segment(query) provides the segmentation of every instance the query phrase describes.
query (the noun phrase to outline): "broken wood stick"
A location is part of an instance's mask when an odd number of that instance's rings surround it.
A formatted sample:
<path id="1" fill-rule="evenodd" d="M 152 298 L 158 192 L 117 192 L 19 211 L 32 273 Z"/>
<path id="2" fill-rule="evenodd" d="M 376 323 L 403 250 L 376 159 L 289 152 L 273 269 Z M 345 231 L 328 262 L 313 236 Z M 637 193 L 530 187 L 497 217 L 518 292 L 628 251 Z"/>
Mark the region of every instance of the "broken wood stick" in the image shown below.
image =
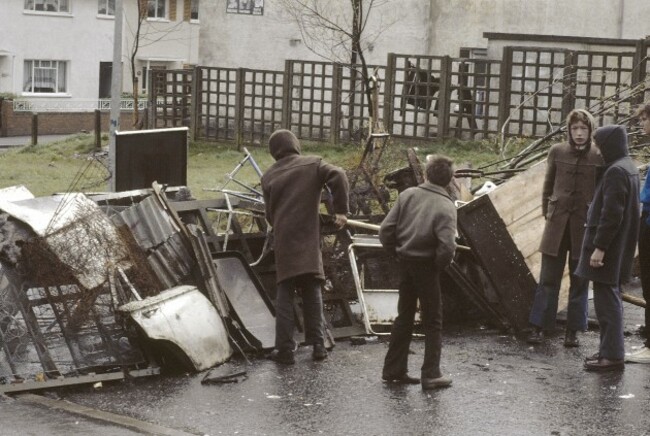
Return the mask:
<path id="1" fill-rule="evenodd" d="M 621 292 L 621 297 L 623 301 L 633 304 L 637 306 L 645 308 L 647 303 L 644 299 L 637 297 L 631 295 L 623 292 Z"/>
<path id="2" fill-rule="evenodd" d="M 369 230 L 377 231 L 378 232 L 380 228 L 380 225 L 373 224 L 364 222 L 361 221 L 348 219 L 347 221 L 347 225 L 353 227 L 361 228 Z"/>

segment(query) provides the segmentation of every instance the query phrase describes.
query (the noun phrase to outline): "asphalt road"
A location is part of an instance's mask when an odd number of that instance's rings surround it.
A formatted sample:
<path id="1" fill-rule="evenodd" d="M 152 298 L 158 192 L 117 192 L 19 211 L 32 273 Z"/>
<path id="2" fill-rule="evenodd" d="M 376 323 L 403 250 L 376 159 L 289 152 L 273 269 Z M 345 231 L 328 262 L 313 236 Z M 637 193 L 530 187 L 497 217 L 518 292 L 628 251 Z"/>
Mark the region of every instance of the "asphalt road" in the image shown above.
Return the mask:
<path id="1" fill-rule="evenodd" d="M 596 352 L 599 334 L 596 328 L 581 335 L 581 347 L 574 349 L 564 348 L 561 329 L 543 345 L 533 347 L 511 335 L 480 325 L 446 326 L 443 353 L 443 371 L 453 378 L 453 387 L 437 391 L 423 391 L 419 385 L 401 386 L 387 385 L 380 380 L 381 368 L 386 349 L 384 337 L 359 346 L 340 340 L 328 359 L 323 362 L 311 361 L 311 348 L 300 348 L 295 366 L 282 366 L 261 357 L 250 356 L 250 364 L 240 356 L 214 370 L 227 373 L 246 371 L 246 377 L 229 384 L 201 384 L 202 380 L 210 371 L 194 374 L 177 374 L 105 384 L 102 388 L 84 387 L 49 393 L 59 399 L 42 404 L 24 399 L 0 401 L 0 434 L 39 434 L 58 435 L 81 434 L 114 435 L 144 434 L 251 435 L 570 435 L 650 435 L 650 365 L 628 364 L 622 373 L 590 373 L 582 369 L 583 358 Z M 636 331 L 642 318 L 642 309 L 625 302 L 626 348 L 628 352 L 643 344 Z M 413 341 L 410 367 L 412 375 L 418 375 L 423 355 L 423 341 Z M 63 403 L 79 408 L 61 410 L 55 406 Z"/>

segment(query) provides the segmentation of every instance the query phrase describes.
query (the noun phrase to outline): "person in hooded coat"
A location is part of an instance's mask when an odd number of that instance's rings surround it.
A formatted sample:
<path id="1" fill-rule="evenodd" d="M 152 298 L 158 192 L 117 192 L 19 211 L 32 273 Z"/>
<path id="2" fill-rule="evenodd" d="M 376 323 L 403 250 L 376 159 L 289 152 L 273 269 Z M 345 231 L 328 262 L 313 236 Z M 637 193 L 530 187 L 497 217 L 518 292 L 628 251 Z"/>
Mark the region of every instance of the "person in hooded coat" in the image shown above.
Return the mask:
<path id="1" fill-rule="evenodd" d="M 336 226 L 341 229 L 347 222 L 349 186 L 345 172 L 340 168 L 325 162 L 320 157 L 302 156 L 298 139 L 291 131 L 282 129 L 274 132 L 269 139 L 269 150 L 275 162 L 262 176 L 261 182 L 265 206 L 265 215 L 273 230 L 277 288 L 276 297 L 276 329 L 275 350 L 271 357 L 279 363 L 291 364 L 295 362 L 293 353 L 296 346 L 293 336 L 295 327 L 293 298 L 296 290 L 301 289 L 306 342 L 313 345 L 313 358 L 318 361 L 327 357 L 324 341 L 323 314 L 321 286 L 325 278 L 321 252 L 319 209 L 323 187 L 327 186 L 331 191 Z"/>
<path id="2" fill-rule="evenodd" d="M 639 229 L 640 214 L 639 191 L 640 183 L 638 170 L 629 156 L 627 132 L 624 126 L 612 125 L 597 129 L 594 135 L 594 143 L 600 151 L 604 161 L 603 173 L 598 182 L 592 203 L 589 208 L 581 255 L 577 268 L 576 274 L 593 282 L 594 305 L 600 329 L 600 342 L 598 352 L 584 360 L 584 369 L 591 371 L 622 370 L 624 366 L 623 309 L 619 285 L 630 278 Z"/>
<path id="3" fill-rule="evenodd" d="M 640 195 L 640 200 L 642 204 L 642 211 L 638 243 L 638 255 L 640 270 L 640 277 L 643 297 L 646 303 L 644 314 L 644 328 L 643 332 L 645 336 L 644 346 L 639 349 L 626 358 L 626 362 L 650 364 L 650 177 L 647 173 Z M 646 104 L 638 110 L 639 120 L 645 134 L 650 136 L 650 104 Z"/>
<path id="4" fill-rule="evenodd" d="M 582 109 L 574 109 L 568 115 L 566 120 L 568 141 L 556 144 L 550 148 L 547 159 L 547 166 L 542 195 L 542 211 L 546 221 L 541 243 L 539 249 L 542 254 L 540 275 L 529 317 L 532 330 L 527 339 L 527 343 L 538 344 L 544 340 L 544 331 L 555 329 L 559 292 L 568 254 L 569 258 L 570 284 L 564 345 L 568 347 L 577 347 L 579 343 L 576 333 L 587 329 L 588 303 L 588 287 L 589 281 L 574 274 L 580 255 L 588 207 L 594 194 L 596 183 L 596 170 L 603 162 L 596 148 L 592 146 L 591 139 L 595 126 L 594 120 L 590 113 Z"/>

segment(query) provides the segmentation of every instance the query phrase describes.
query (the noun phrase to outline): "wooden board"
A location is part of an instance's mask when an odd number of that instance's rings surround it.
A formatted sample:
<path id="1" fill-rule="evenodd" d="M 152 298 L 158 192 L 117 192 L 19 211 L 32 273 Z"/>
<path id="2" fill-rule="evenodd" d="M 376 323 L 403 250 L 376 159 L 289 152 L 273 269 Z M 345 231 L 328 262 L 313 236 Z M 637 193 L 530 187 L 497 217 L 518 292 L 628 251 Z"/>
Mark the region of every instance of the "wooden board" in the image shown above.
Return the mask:
<path id="1" fill-rule="evenodd" d="M 490 193 L 478 198 L 458 209 L 459 230 L 487 275 L 499 298 L 501 306 L 515 329 L 520 330 L 528 326 L 528 317 L 541 267 L 541 255 L 538 250 L 545 223 L 542 213 L 542 190 L 546 166 L 545 160 L 509 180 Z M 567 267 L 560 292 L 559 310 L 565 309 L 569 284 Z"/>

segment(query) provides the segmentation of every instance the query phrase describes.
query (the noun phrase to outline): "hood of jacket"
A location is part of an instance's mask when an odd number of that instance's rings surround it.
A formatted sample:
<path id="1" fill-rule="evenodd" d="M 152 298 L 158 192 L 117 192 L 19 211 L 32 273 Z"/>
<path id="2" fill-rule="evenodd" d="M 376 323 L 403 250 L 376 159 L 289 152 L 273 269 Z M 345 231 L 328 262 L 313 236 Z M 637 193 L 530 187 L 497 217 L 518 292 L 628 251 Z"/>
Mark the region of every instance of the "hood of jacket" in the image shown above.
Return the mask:
<path id="1" fill-rule="evenodd" d="M 276 161 L 284 157 L 294 154 L 299 155 L 300 153 L 300 143 L 296 136 L 289 130 L 282 129 L 274 132 L 269 139 L 269 152 Z"/>
<path id="2" fill-rule="evenodd" d="M 621 125 L 612 125 L 603 127 L 597 129 L 594 135 L 594 140 L 601 154 L 606 165 L 608 165 L 617 160 L 628 155 L 628 135 L 625 127 Z"/>

